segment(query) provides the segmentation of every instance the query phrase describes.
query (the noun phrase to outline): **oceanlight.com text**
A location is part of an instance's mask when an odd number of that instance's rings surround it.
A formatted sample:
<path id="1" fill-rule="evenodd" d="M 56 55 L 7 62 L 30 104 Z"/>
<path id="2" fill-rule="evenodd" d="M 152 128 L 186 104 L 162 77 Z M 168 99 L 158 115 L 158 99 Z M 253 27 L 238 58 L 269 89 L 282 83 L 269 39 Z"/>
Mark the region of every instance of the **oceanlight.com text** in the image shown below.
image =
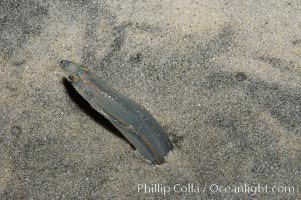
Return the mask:
<path id="1" fill-rule="evenodd" d="M 296 188 L 293 186 L 271 186 L 259 184 L 250 184 L 246 183 L 242 184 L 228 186 L 220 184 L 213 183 L 213 184 L 204 185 L 192 183 L 184 184 L 178 184 L 170 185 L 157 183 L 149 184 L 143 184 L 141 183 L 137 185 L 137 189 L 138 193 L 152 194 L 159 193 L 164 194 L 162 195 L 167 195 L 171 193 L 205 193 L 205 192 L 213 194 L 221 193 L 228 194 L 244 194 L 242 193 L 254 195 L 263 194 L 282 193 L 286 193 L 293 196 L 296 192 Z"/>

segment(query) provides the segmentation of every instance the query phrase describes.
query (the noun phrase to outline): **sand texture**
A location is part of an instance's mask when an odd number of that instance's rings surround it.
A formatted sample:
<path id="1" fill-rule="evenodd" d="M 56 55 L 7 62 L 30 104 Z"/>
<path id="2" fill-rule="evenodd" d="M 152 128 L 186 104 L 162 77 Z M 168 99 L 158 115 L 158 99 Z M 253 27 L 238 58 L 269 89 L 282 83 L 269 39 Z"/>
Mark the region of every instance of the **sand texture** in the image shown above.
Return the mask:
<path id="1" fill-rule="evenodd" d="M 300 199 L 301 169 L 301 0 L 252 1 L 208 0 L 139 1 L 135 0 L 119 1 L 63 0 L 45 1 L 30 0 L 26 1 L 0 0 L 0 197 L 6 199 L 214 199 Z M 174 149 L 166 158 L 166 162 L 158 166 L 151 165 L 124 140 L 118 131 L 102 116 L 97 113 L 73 89 L 64 79 L 58 63 L 63 59 L 70 60 L 90 66 L 92 70 L 118 90 L 145 107 L 159 122 L 173 141 Z M 251 189 L 259 184 L 270 191 L 235 191 L 239 186 Z M 169 189 L 169 192 L 153 191 L 155 187 Z M 189 192 L 189 187 L 195 188 Z"/>

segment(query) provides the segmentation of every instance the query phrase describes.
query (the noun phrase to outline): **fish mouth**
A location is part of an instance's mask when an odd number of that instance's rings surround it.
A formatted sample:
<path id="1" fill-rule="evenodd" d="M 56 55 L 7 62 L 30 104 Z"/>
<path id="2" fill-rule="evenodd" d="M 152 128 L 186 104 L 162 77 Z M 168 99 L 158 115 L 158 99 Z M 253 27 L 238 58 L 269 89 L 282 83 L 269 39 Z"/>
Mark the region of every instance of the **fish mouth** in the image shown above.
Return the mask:
<path id="1" fill-rule="evenodd" d="M 71 74 L 71 76 L 70 74 L 67 78 L 70 83 L 74 83 L 78 82 L 79 78 L 78 77 Z"/>

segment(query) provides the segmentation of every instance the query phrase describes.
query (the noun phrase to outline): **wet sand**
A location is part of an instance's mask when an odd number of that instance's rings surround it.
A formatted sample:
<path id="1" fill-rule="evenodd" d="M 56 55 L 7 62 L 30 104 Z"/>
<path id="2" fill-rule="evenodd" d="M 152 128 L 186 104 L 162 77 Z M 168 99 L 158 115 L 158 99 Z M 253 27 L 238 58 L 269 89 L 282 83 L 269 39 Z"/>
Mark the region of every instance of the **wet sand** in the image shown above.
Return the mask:
<path id="1" fill-rule="evenodd" d="M 54 2 L 29 0 L 25 1 L 0 1 L 0 64 L 1 68 L 0 87 L 0 199 L 204 199 L 300 199 L 301 139 L 301 89 L 301 3 L 297 1 L 180 1 L 69 1 L 63 0 Z M 63 78 L 58 64 L 63 58 L 91 66 L 92 70 L 118 90 L 141 104 L 155 117 L 168 133 L 175 147 L 168 155 L 164 164 L 157 166 L 151 165 L 129 145 L 115 128 L 84 101 Z"/>

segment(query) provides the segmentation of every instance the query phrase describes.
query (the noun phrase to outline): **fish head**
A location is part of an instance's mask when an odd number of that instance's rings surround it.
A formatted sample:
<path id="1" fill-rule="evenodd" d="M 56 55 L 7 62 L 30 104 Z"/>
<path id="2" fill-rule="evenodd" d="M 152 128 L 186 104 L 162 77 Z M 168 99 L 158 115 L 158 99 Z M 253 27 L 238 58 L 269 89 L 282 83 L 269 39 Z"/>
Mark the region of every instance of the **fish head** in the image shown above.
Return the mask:
<path id="1" fill-rule="evenodd" d="M 88 77 L 89 73 L 89 69 L 88 68 L 74 62 L 66 60 L 62 60 L 60 63 L 60 67 L 64 73 L 65 76 L 70 83 L 75 86 L 81 82 L 86 82 L 90 79 Z"/>
<path id="2" fill-rule="evenodd" d="M 66 78 L 71 84 L 85 99 L 89 99 L 93 97 L 93 94 L 91 90 L 92 85 L 91 84 L 91 79 L 90 81 L 91 75 L 90 70 L 86 67 L 84 66 L 71 61 L 66 60 L 62 60 L 60 63 L 60 67 L 64 73 L 64 74 Z"/>

